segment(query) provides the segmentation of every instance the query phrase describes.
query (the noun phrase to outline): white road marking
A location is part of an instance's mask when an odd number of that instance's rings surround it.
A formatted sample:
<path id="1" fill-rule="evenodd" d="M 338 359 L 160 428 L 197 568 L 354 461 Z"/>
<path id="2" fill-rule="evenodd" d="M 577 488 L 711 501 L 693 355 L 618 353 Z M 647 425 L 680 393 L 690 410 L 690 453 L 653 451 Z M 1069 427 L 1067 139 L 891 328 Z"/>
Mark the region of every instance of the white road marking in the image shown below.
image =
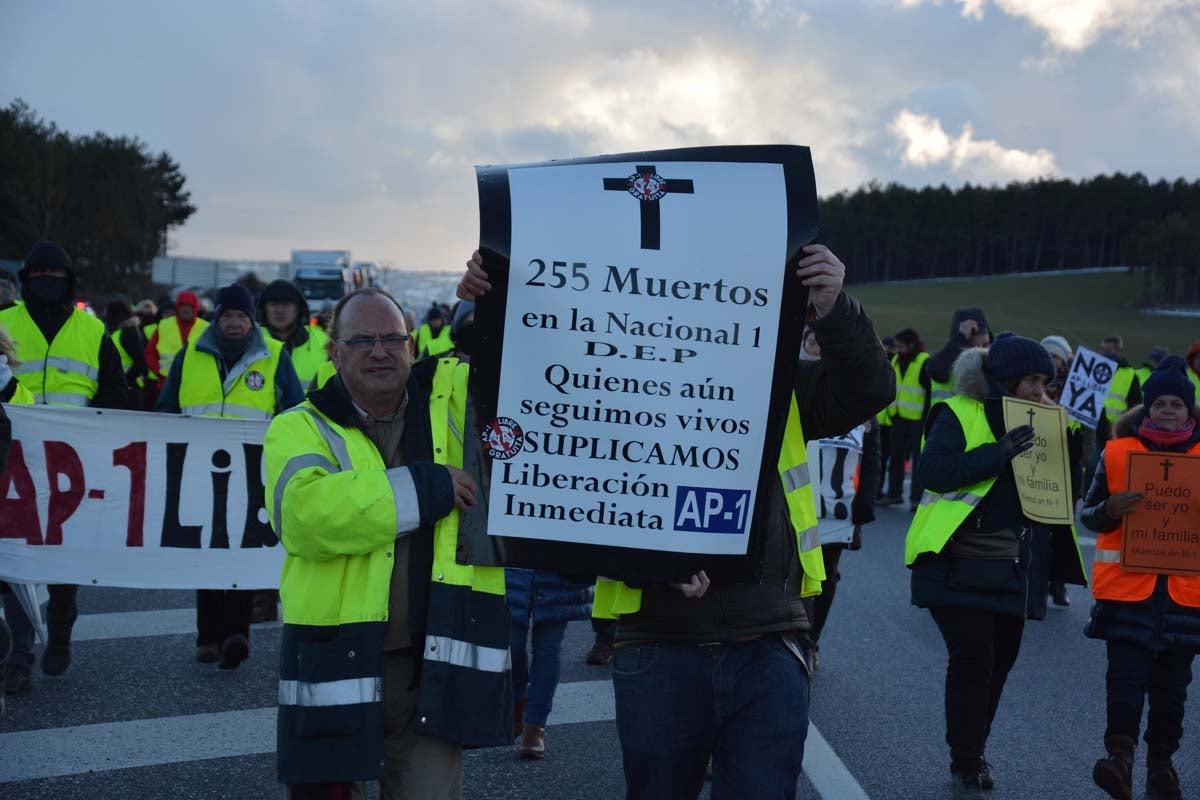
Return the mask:
<path id="1" fill-rule="evenodd" d="M 166 635 L 194 635 L 196 631 L 196 610 L 192 608 L 92 614 L 81 614 L 77 619 L 72 635 L 72 641 L 90 641 Z M 255 624 L 254 629 L 280 627 L 280 622 Z"/>
<path id="2" fill-rule="evenodd" d="M 266 708 L 186 715 L 0 734 L 0 783 L 36 780 L 103 771 L 273 753 L 276 747 L 276 708 Z M 616 714 L 611 680 L 563 682 L 556 692 L 550 726 L 613 721 Z M 805 774 L 824 800 L 870 800 L 816 727 L 810 724 L 805 752 Z"/>

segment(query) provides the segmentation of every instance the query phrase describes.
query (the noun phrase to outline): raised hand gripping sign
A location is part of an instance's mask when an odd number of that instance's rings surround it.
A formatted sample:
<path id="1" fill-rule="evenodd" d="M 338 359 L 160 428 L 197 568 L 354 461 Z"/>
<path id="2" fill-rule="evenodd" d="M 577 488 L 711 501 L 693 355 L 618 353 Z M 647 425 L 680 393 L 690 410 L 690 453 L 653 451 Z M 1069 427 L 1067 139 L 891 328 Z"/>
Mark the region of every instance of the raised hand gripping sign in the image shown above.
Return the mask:
<path id="1" fill-rule="evenodd" d="M 763 512 L 765 480 L 778 480 L 779 448 L 807 298 L 787 268 L 816 234 L 815 193 L 808 150 L 800 147 L 744 147 L 669 151 L 480 169 L 481 249 L 494 290 L 481 300 L 475 317 L 484 344 L 472 358 L 471 385 L 485 458 L 486 520 L 467 521 L 508 542 L 508 562 L 572 571 L 678 578 L 695 562 L 664 554 L 704 554 L 706 567 L 750 553 L 755 518 Z M 591 547 L 565 551 L 554 543 Z"/>

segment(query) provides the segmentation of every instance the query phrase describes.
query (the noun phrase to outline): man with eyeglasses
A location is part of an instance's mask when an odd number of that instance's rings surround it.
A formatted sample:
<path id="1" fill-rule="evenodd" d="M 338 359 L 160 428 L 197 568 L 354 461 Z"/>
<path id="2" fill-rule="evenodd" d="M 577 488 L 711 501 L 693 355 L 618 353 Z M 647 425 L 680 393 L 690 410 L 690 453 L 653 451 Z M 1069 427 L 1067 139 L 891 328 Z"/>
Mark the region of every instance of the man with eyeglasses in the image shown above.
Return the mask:
<path id="1" fill-rule="evenodd" d="M 246 288 L 236 283 L 217 292 L 214 323 L 192 338 L 172 364 L 155 408 L 157 412 L 228 418 L 265 420 L 303 400 L 304 395 L 290 358 L 280 342 L 265 334 L 255 322 L 255 302 Z M 236 669 L 248 657 L 253 590 L 197 590 L 197 662 L 218 664 L 219 669 Z"/>
<path id="2" fill-rule="evenodd" d="M 287 553 L 280 587 L 283 615 L 278 725 L 278 773 L 290 799 L 364 796 L 363 781 L 380 780 L 382 798 L 460 796 L 462 748 L 510 744 L 512 703 L 503 569 L 457 564 L 458 511 L 476 503 L 476 484 L 461 470 L 466 388 L 456 357 L 431 358 L 415 363 L 401 306 L 383 290 L 366 287 L 341 298 L 333 313 L 330 354 L 337 374 L 309 394 L 305 402 L 273 420 L 265 441 L 266 495 L 273 526 Z"/>

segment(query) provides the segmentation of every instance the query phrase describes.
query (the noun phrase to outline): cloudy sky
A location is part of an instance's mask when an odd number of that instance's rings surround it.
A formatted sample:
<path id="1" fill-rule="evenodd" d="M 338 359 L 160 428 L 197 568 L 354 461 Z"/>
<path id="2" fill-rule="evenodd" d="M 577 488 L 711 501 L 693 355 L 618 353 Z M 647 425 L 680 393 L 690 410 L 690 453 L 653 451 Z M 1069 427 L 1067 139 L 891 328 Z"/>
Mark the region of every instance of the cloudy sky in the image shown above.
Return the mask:
<path id="1" fill-rule="evenodd" d="M 180 161 L 199 212 L 172 236 L 172 255 L 284 259 L 291 248 L 337 248 L 407 268 L 458 269 L 478 238 L 473 165 L 716 144 L 793 143 L 811 146 L 822 196 L 875 179 L 908 183 L 1002 182 L 1051 174 L 1075 178 L 1119 170 L 1157 177 L 1200 179 L 1200 0 L 594 0 L 478 0 L 178 1 L 0 0 L 0 104 L 21 96 L 43 117 L 70 131 L 135 135 Z"/>

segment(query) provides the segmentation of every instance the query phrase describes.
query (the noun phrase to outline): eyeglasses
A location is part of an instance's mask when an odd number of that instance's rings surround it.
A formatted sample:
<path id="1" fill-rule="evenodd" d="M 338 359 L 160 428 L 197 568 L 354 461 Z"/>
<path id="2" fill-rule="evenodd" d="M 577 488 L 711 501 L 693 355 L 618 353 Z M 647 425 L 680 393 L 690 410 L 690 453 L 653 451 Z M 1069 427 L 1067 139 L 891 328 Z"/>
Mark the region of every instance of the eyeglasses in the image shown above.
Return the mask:
<path id="1" fill-rule="evenodd" d="M 393 352 L 402 350 L 411 337 L 406 334 L 390 334 L 383 336 L 354 336 L 335 340 L 340 344 L 358 352 L 367 352 L 373 350 L 376 343 L 380 344 L 385 351 Z"/>

